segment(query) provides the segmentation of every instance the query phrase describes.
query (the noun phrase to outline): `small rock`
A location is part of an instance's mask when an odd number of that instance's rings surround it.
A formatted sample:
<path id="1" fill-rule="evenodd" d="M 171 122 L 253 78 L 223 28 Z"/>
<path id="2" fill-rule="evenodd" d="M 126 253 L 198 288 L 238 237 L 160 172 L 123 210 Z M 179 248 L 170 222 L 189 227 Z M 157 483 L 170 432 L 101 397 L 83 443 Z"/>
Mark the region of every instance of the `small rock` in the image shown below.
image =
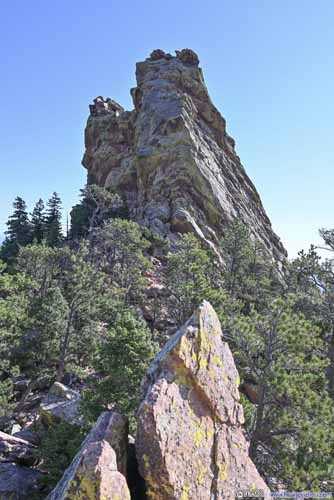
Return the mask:
<path id="1" fill-rule="evenodd" d="M 65 421 L 73 425 L 82 425 L 82 417 L 79 410 L 81 397 L 79 393 L 56 381 L 51 387 L 48 394 L 41 404 L 40 407 L 40 413 L 42 422 L 48 425 Z"/>
<path id="2" fill-rule="evenodd" d="M 36 432 L 30 429 L 30 428 L 26 428 L 22 430 L 13 434 L 14 436 L 29 442 L 30 443 L 37 446 L 41 443 L 42 433 L 40 432 Z"/>
<path id="3" fill-rule="evenodd" d="M 14 390 L 17 392 L 22 393 L 27 390 L 30 381 L 28 378 L 21 376 L 17 376 L 19 377 L 14 377 L 12 380 L 14 386 Z"/>
<path id="4" fill-rule="evenodd" d="M 14 435 L 19 432 L 20 432 L 22 428 L 21 427 L 20 425 L 16 423 L 12 426 L 11 433 L 9 434 Z"/>
<path id="5" fill-rule="evenodd" d="M 151 60 L 158 60 L 166 57 L 166 53 L 163 50 L 159 49 L 155 49 L 155 50 L 151 52 L 150 57 Z"/>
<path id="6" fill-rule="evenodd" d="M 48 395 L 50 399 L 54 397 L 54 398 L 66 400 L 76 400 L 80 397 L 79 393 L 73 390 L 65 385 L 60 383 L 61 382 L 55 382 L 51 387 L 49 391 Z"/>
<path id="7" fill-rule="evenodd" d="M 196 65 L 196 67 L 199 63 L 199 59 L 197 55 L 193 50 L 189 49 L 184 49 L 180 51 L 176 51 L 176 54 L 179 59 L 185 64 L 192 65 Z"/>

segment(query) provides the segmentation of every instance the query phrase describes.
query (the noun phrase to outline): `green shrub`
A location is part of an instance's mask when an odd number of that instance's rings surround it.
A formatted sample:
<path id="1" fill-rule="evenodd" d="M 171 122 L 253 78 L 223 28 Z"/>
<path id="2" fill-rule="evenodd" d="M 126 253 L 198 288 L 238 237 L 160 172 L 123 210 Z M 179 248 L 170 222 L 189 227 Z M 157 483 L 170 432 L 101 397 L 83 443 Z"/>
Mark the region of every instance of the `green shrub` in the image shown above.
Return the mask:
<path id="1" fill-rule="evenodd" d="M 86 435 L 86 431 L 80 427 L 71 425 L 65 422 L 63 422 L 49 428 L 46 433 L 36 453 L 39 460 L 40 467 L 45 473 L 43 480 L 44 487 L 49 491 L 56 485 L 80 448 L 82 442 Z"/>

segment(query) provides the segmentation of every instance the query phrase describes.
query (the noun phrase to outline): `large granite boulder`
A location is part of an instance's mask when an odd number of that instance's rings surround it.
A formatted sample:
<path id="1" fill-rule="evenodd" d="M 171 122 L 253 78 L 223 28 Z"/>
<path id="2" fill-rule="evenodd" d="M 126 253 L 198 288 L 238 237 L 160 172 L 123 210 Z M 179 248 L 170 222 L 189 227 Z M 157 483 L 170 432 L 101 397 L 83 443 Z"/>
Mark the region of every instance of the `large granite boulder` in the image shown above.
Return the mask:
<path id="1" fill-rule="evenodd" d="M 104 412 L 85 440 L 80 450 L 56 487 L 48 496 L 46 500 L 131 500 L 126 480 L 127 449 L 128 437 L 128 423 L 126 418 L 119 414 L 111 412 Z"/>
<path id="2" fill-rule="evenodd" d="M 146 481 L 148 490 L 148 498 L 158 500 L 217 500 L 234 499 L 237 490 L 262 490 L 265 496 L 269 496 L 269 490 L 257 471 L 248 454 L 248 447 L 243 430 L 244 417 L 238 390 L 239 378 L 231 352 L 227 343 L 223 341 L 221 327 L 216 313 L 208 302 L 204 302 L 191 318 L 168 342 L 151 365 L 144 386 L 145 397 L 138 411 L 138 426 L 136 442 L 136 450 L 140 473 Z"/>
<path id="3" fill-rule="evenodd" d="M 245 171 L 235 150 L 234 141 L 227 133 L 225 120 L 211 101 L 196 54 L 190 49 L 176 51 L 176 58 L 159 49 L 152 52 L 151 56 L 136 66 L 137 86 L 131 90 L 135 109 L 131 112 L 125 111 L 118 105 L 118 112 L 108 111 L 107 101 L 103 100 L 103 112 L 96 113 L 96 103 L 92 106 L 85 133 L 85 153 L 82 164 L 88 169 L 88 182 L 112 188 L 126 200 L 130 217 L 173 243 L 177 237 L 177 233 L 193 232 L 216 249 L 228 223 L 235 219 L 243 221 L 250 229 L 254 237 L 260 240 L 277 261 L 284 261 L 286 252 L 281 242 L 273 230 L 258 193 Z"/>
<path id="4" fill-rule="evenodd" d="M 12 463 L 0 463 L 0 500 L 32 500 L 34 496 L 40 489 L 40 485 L 42 474 L 37 470 Z"/>
<path id="5" fill-rule="evenodd" d="M 47 425 L 52 425 L 61 422 L 66 422 L 73 425 L 82 425 L 82 418 L 80 414 L 80 394 L 66 386 L 56 381 L 51 387 L 47 395 L 42 402 L 40 406 L 40 413 L 42 421 Z"/>
<path id="6" fill-rule="evenodd" d="M 29 442 L 25 440 L 18 437 L 13 436 L 0 431 L 0 462 L 15 462 L 27 465 L 33 465 L 35 459 L 34 454 L 35 446 Z"/>

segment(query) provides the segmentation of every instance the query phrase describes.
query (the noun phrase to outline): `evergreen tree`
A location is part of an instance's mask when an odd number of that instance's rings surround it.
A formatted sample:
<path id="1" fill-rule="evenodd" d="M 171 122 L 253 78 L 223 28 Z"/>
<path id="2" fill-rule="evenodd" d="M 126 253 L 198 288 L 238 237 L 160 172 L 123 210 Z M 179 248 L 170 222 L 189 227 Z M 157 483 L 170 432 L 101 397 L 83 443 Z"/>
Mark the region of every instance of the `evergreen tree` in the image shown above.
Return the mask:
<path id="1" fill-rule="evenodd" d="M 242 375 L 253 380 L 256 386 L 257 400 L 247 426 L 250 437 L 250 454 L 260 470 L 270 482 L 270 477 L 281 478 L 292 490 L 320 488 L 322 483 L 330 478 L 330 471 L 328 467 L 334 456 L 334 433 L 332 429 L 333 414 L 326 389 L 325 368 L 328 364 L 328 360 L 321 357 L 322 341 L 319 330 L 299 313 L 294 313 L 295 297 L 289 296 L 284 299 L 276 299 L 267 307 L 267 311 L 260 314 L 254 308 L 248 316 L 242 315 L 235 319 L 234 328 L 234 353 Z"/>
<path id="2" fill-rule="evenodd" d="M 223 287 L 231 297 L 241 301 L 245 312 L 249 312 L 252 306 L 259 310 L 267 305 L 268 301 L 274 296 L 279 296 L 284 286 L 276 265 L 263 246 L 257 239 L 252 238 L 249 228 L 239 221 L 235 221 L 230 224 L 221 242 L 221 250 L 223 258 Z"/>
<path id="3" fill-rule="evenodd" d="M 32 241 L 36 241 L 37 243 L 41 243 L 45 236 L 45 227 L 46 221 L 45 206 L 43 200 L 39 199 L 35 206 L 33 211 L 31 215 L 31 237 Z"/>
<path id="4" fill-rule="evenodd" d="M 19 250 L 20 246 L 26 246 L 31 240 L 31 227 L 25 201 L 21 197 L 17 197 L 13 204 L 14 211 L 7 221 L 7 225 L 8 229 L 5 233 L 6 237 L 1 249 L 1 256 L 5 261 L 12 262 L 15 258 Z"/>
<path id="5" fill-rule="evenodd" d="M 183 324 L 190 316 L 194 310 L 204 299 L 209 300 L 214 306 L 219 305 L 222 299 L 221 288 L 221 275 L 213 254 L 210 250 L 204 248 L 200 241 L 192 234 L 184 234 L 176 246 L 176 252 L 168 254 L 166 274 L 166 285 L 169 292 L 169 306 L 171 315 L 179 325 Z"/>
<path id="6" fill-rule="evenodd" d="M 47 204 L 47 210 L 45 227 L 46 229 L 46 236 L 47 242 L 50 246 L 55 247 L 59 246 L 63 242 L 62 225 L 61 221 L 62 217 L 62 205 L 61 200 L 58 194 L 55 191 L 52 196 L 49 200 Z"/>
<path id="7" fill-rule="evenodd" d="M 127 218 L 127 210 L 120 196 L 108 189 L 93 184 L 87 186 L 81 190 L 81 202 L 73 207 L 71 214 L 71 226 L 70 235 L 71 239 L 79 239 L 85 237 L 89 237 L 90 247 L 94 244 L 95 230 L 103 224 L 107 219 L 118 217 L 123 218 Z"/>
<path id="8" fill-rule="evenodd" d="M 92 331 L 92 324 L 99 318 L 99 314 L 102 309 L 107 296 L 111 295 L 113 289 L 106 287 L 105 281 L 105 275 L 94 266 L 88 259 L 88 247 L 84 241 L 76 252 L 67 250 L 67 254 L 62 278 L 61 289 L 62 293 L 67 305 L 67 312 L 65 320 L 64 328 L 61 335 L 57 375 L 57 381 L 62 379 L 69 359 L 77 354 L 78 341 L 88 357 L 93 354 L 92 345 L 93 337 L 89 335 Z M 86 342 L 80 342 L 84 334 Z"/>
<path id="9" fill-rule="evenodd" d="M 323 357 L 328 357 L 329 364 L 326 370 L 329 394 L 334 400 L 334 258 L 321 258 L 315 246 L 312 246 L 308 252 L 301 251 L 297 258 L 290 264 L 288 280 L 289 287 L 298 297 L 296 308 L 315 323 L 316 323 L 321 332 L 324 343 Z M 321 234 L 323 237 L 326 250 L 329 250 L 329 255 L 333 254 L 332 244 L 333 232 L 330 230 L 322 230 Z"/>
<path id="10" fill-rule="evenodd" d="M 86 392 L 83 405 L 89 420 L 94 421 L 102 410 L 114 404 L 117 410 L 133 417 L 139 400 L 140 392 L 140 386 L 149 364 L 157 350 L 157 346 L 153 340 L 150 332 L 144 322 L 138 319 L 130 308 L 119 305 L 115 310 L 109 323 L 104 341 L 100 345 L 95 361 L 95 367 L 100 376 L 93 384 L 91 388 Z"/>
<path id="11" fill-rule="evenodd" d="M 13 408 L 14 402 L 13 385 L 9 376 L 17 374 L 17 368 L 11 361 L 12 351 L 18 344 L 25 327 L 29 326 L 29 316 L 28 312 L 29 300 L 29 295 L 27 292 L 29 289 L 29 282 L 21 275 L 8 274 L 6 271 L 6 265 L 0 261 L 0 416 L 8 415 Z"/>
<path id="12" fill-rule="evenodd" d="M 81 189 L 81 198 L 80 202 L 73 207 L 70 213 L 70 217 L 71 219 L 69 235 L 70 239 L 74 240 L 78 240 L 87 237 L 89 232 L 90 223 L 94 210 L 94 202 L 87 196 L 86 189 Z"/>
<path id="13" fill-rule="evenodd" d="M 88 261 L 88 249 L 84 241 L 75 251 L 69 248 L 51 248 L 45 245 L 34 244 L 21 250 L 18 260 L 18 268 L 25 277 L 30 280 L 31 288 L 29 307 L 30 324 L 38 336 L 39 342 L 39 349 L 31 349 L 30 358 L 30 373 L 32 377 L 40 376 L 41 372 L 52 375 L 57 369 L 57 379 L 61 380 L 69 362 L 82 361 L 87 365 L 89 360 L 94 354 L 94 342 L 100 330 L 97 326 L 97 320 L 103 320 L 103 313 L 107 299 L 113 291 L 111 286 L 105 287 L 105 275 Z"/>
<path id="14" fill-rule="evenodd" d="M 134 222 L 116 218 L 109 221 L 101 228 L 96 231 L 96 244 L 94 248 L 94 252 L 91 256 L 96 265 L 110 276 L 113 284 L 118 286 L 118 298 L 128 304 L 140 302 L 143 290 L 147 282 L 143 274 L 150 268 L 150 262 L 145 253 L 150 244 L 143 236 L 140 226 Z"/>
<path id="15" fill-rule="evenodd" d="M 17 197 L 13 203 L 14 211 L 7 222 L 8 230 L 5 232 L 10 241 L 15 241 L 19 245 L 23 246 L 29 243 L 31 235 L 31 228 L 27 211 L 26 203 L 21 197 Z"/>

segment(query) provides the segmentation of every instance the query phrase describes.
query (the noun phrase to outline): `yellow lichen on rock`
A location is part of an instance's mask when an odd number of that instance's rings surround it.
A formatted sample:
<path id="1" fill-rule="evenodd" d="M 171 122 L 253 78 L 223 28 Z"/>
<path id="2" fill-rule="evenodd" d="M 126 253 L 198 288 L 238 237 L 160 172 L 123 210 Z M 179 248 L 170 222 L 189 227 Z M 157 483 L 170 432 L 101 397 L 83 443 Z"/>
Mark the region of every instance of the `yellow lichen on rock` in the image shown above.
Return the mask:
<path id="1" fill-rule="evenodd" d="M 153 500 L 209 500 L 214 497 L 219 500 L 233 497 L 236 484 L 247 491 L 254 480 L 259 489 L 266 488 L 248 456 L 247 445 L 241 426 L 242 408 L 239 403 L 239 395 L 236 381 L 238 376 L 232 354 L 227 343 L 223 341 L 222 334 L 217 316 L 209 303 L 204 302 L 185 325 L 171 339 L 152 364 L 149 374 L 146 395 L 138 411 L 138 427 L 136 441 L 137 456 L 141 475 L 145 479 L 149 492 L 149 498 Z"/>

